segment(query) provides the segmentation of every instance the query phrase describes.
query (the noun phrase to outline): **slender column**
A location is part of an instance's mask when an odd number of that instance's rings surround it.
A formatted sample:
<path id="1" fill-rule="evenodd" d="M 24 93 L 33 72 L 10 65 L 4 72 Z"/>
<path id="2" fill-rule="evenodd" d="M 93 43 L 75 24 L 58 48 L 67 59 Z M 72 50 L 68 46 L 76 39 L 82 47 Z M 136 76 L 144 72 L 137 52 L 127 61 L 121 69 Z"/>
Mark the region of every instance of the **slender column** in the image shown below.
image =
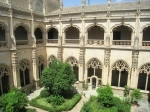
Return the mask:
<path id="1" fill-rule="evenodd" d="M 20 85 L 20 78 L 18 65 L 18 61 L 16 51 L 12 51 L 11 54 L 12 68 L 13 79 L 14 85 L 16 88 L 21 88 Z"/>

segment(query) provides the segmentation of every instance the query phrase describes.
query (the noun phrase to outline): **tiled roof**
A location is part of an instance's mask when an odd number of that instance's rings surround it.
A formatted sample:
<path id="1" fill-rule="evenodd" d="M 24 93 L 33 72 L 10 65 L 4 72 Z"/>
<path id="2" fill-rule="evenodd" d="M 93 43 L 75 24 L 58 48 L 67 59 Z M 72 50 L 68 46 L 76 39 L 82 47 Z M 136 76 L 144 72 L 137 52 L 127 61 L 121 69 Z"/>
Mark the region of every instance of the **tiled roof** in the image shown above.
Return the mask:
<path id="1" fill-rule="evenodd" d="M 112 3 L 110 7 L 111 12 L 112 11 L 121 10 L 133 10 L 137 9 L 138 5 L 138 3 L 136 2 L 127 2 L 125 3 Z M 92 12 L 103 11 L 107 11 L 107 4 L 101 4 L 97 5 L 89 5 L 85 6 L 85 12 Z M 82 7 L 80 6 L 76 6 L 74 7 L 64 8 L 62 12 L 62 14 L 69 14 L 78 13 L 82 12 Z M 141 4 L 141 9 L 150 9 L 150 0 L 148 1 L 142 1 Z M 56 15 L 60 13 L 60 10 L 56 10 L 50 13 L 47 14 L 49 15 Z"/>

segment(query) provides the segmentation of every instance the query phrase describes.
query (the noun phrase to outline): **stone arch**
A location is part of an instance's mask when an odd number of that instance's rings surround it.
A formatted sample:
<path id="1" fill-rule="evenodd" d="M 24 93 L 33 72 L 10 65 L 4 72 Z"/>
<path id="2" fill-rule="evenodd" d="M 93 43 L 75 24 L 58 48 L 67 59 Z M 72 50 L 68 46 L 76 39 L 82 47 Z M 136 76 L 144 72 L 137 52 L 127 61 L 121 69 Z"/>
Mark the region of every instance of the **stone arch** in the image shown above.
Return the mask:
<path id="1" fill-rule="evenodd" d="M 19 23 L 14 26 L 14 30 L 16 30 L 16 28 L 20 26 L 24 27 L 27 32 L 30 33 L 30 29 L 29 26 L 23 23 Z"/>
<path id="2" fill-rule="evenodd" d="M 103 29 L 105 34 L 106 33 L 106 29 L 105 26 L 101 25 L 103 24 L 98 24 L 94 25 L 96 24 L 92 24 L 90 25 L 85 28 L 85 32 L 87 33 L 89 29 L 95 26 L 97 26 Z"/>
<path id="3" fill-rule="evenodd" d="M 31 70 L 31 65 L 30 61 L 26 59 L 23 59 L 19 61 L 19 71 L 20 79 L 21 87 L 23 87 L 29 84 L 30 84 L 30 80 L 31 82 L 30 78 L 31 80 L 30 76 L 31 78 L 31 72 L 30 74 Z"/>
<path id="4" fill-rule="evenodd" d="M 125 26 L 131 29 L 131 30 L 134 34 L 135 30 L 134 27 L 129 24 L 125 24 L 124 22 L 124 24 L 120 23 L 121 24 L 116 24 L 112 27 L 111 28 L 111 33 L 115 30 L 113 29 L 117 29 L 116 28 L 121 26 Z"/>
<path id="5" fill-rule="evenodd" d="M 0 36 L 1 36 L 0 41 L 5 41 L 6 43 L 3 45 L 2 46 L 6 46 L 7 43 L 8 41 L 7 40 L 8 40 L 7 32 L 10 30 L 8 28 L 7 25 L 5 23 L 0 22 Z M 1 46 L 1 45 L 0 45 Z"/>
<path id="6" fill-rule="evenodd" d="M 145 28 L 150 27 L 150 24 L 147 24 L 143 26 L 140 31 L 142 33 Z"/>
<path id="7" fill-rule="evenodd" d="M 48 32 L 51 31 L 49 30 L 53 28 L 56 29 L 59 33 L 59 28 L 55 26 L 50 26 L 46 28 L 46 31 Z"/>
<path id="8" fill-rule="evenodd" d="M 150 91 L 150 62 L 148 63 L 146 63 L 139 67 L 138 72 L 137 76 L 138 74 L 137 87 L 138 88 L 142 90 L 146 90 Z"/>
<path id="9" fill-rule="evenodd" d="M 112 86 L 123 87 L 126 85 L 128 85 L 128 80 L 130 76 L 129 77 L 130 73 L 130 68 L 126 61 L 122 60 L 118 60 L 114 63 L 113 64 L 111 68 L 112 77 L 111 80 L 111 84 Z"/>
<path id="10" fill-rule="evenodd" d="M 9 28 L 8 27 L 5 23 L 1 22 L 0 23 L 0 27 L 1 27 L 7 32 L 9 32 Z"/>
<path id="11" fill-rule="evenodd" d="M 69 28 L 73 27 L 77 29 L 78 29 L 79 33 L 81 33 L 81 30 L 79 26 L 75 25 L 68 25 L 63 28 L 63 33 L 67 31 Z"/>
<path id="12" fill-rule="evenodd" d="M 88 64 L 93 61 L 95 62 L 96 60 L 98 63 L 97 62 L 98 66 L 97 67 L 103 68 L 101 61 L 97 58 L 92 58 L 87 62 L 86 66 L 87 64 L 87 68 L 89 65 Z"/>
<path id="13" fill-rule="evenodd" d="M 35 27 L 34 30 L 35 31 L 38 27 L 42 32 L 43 34 L 45 30 L 42 26 L 39 25 Z"/>
<path id="14" fill-rule="evenodd" d="M 45 64 L 45 60 L 44 56 L 41 55 L 39 56 L 38 57 L 39 64 L 43 63 L 44 64 Z"/>
<path id="15" fill-rule="evenodd" d="M 10 76 L 9 78 L 10 71 L 8 70 L 10 70 L 8 66 L 4 64 L 0 64 L 0 95 L 4 94 L 5 93 L 9 92 L 10 86 L 10 78 L 9 80 Z"/>

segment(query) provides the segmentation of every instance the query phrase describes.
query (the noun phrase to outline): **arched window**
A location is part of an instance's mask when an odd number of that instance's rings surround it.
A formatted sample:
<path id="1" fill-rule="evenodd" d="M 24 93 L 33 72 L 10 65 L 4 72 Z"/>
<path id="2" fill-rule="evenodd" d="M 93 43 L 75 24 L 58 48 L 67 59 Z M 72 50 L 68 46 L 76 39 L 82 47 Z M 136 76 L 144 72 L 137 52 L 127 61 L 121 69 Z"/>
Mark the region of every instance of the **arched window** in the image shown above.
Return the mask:
<path id="1" fill-rule="evenodd" d="M 51 55 L 48 59 L 49 64 L 50 64 L 53 62 L 51 61 L 57 58 L 53 55 Z"/>
<path id="2" fill-rule="evenodd" d="M 6 39 L 5 30 L 3 26 L 1 24 L 0 27 L 0 47 L 6 47 Z"/>
<path id="3" fill-rule="evenodd" d="M 40 28 L 36 28 L 34 33 L 37 40 L 39 39 L 43 39 L 42 36 L 42 32 Z"/>
<path id="4" fill-rule="evenodd" d="M 44 59 L 41 57 L 39 57 L 38 60 L 38 64 L 39 74 L 39 78 L 41 78 L 42 72 L 44 68 Z"/>
<path id="5" fill-rule="evenodd" d="M 138 80 L 138 84 L 137 88 L 141 89 L 142 90 L 146 90 L 150 91 L 150 75 L 149 77 L 150 73 L 150 64 L 146 64 L 142 66 L 139 71 L 139 75 L 138 73 L 139 76 Z"/>
<path id="6" fill-rule="evenodd" d="M 74 27 L 70 27 L 66 29 L 66 39 L 79 39 L 79 33 L 80 33 L 78 29 Z"/>
<path id="7" fill-rule="evenodd" d="M 150 36 L 149 38 L 150 30 L 150 26 L 145 28 L 144 27 L 143 34 L 143 41 L 150 41 Z"/>
<path id="8" fill-rule="evenodd" d="M 48 30 L 48 39 L 58 39 L 58 30 L 54 28 L 50 28 L 52 29 Z"/>
<path id="9" fill-rule="evenodd" d="M 102 78 L 102 65 L 100 61 L 98 59 L 94 58 L 92 59 L 88 62 L 88 77 L 97 76 L 98 78 Z"/>
<path id="10" fill-rule="evenodd" d="M 6 66 L 2 65 L 0 65 L 0 95 L 1 95 L 8 92 L 9 90 L 9 72 Z"/>
<path id="11" fill-rule="evenodd" d="M 25 28 L 22 26 L 18 26 L 15 30 L 15 36 L 16 40 L 28 40 L 27 32 Z"/>
<path id="12" fill-rule="evenodd" d="M 113 45 L 131 45 L 131 39 L 132 33 L 132 29 L 126 26 L 122 25 L 123 26 L 119 26 L 113 29 Z"/>
<path id="13" fill-rule="evenodd" d="M 19 67 L 20 79 L 21 87 L 25 86 L 29 84 L 30 84 L 30 66 L 28 61 L 26 60 L 22 60 L 21 62 L 20 60 Z"/>
<path id="14" fill-rule="evenodd" d="M 88 39 L 100 40 L 104 40 L 104 29 L 98 26 L 92 26 L 94 27 L 90 27 L 88 30 Z"/>
<path id="15" fill-rule="evenodd" d="M 112 86 L 123 87 L 126 85 L 127 85 L 128 78 L 129 72 L 129 67 L 124 61 L 120 60 L 118 61 L 113 65 L 112 70 L 112 79 L 111 84 Z"/>
<path id="16" fill-rule="evenodd" d="M 79 71 L 78 64 L 77 60 L 73 57 L 69 57 L 71 58 L 68 58 L 66 62 L 70 64 L 76 76 L 78 82 L 79 80 Z"/>

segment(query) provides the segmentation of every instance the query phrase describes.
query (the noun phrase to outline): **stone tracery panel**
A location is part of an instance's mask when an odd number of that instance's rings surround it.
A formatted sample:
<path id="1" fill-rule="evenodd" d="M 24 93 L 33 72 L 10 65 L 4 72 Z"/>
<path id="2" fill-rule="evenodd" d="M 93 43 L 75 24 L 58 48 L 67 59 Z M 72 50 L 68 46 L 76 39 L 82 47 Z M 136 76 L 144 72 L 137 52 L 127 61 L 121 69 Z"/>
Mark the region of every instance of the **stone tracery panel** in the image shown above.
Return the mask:
<path id="1" fill-rule="evenodd" d="M 95 68 L 99 69 L 97 68 L 102 69 L 102 65 L 100 61 L 98 59 L 94 58 L 92 59 L 88 62 L 88 68 L 90 68 L 97 69 Z"/>
<path id="2" fill-rule="evenodd" d="M 69 57 L 71 58 L 68 58 L 66 62 L 68 63 L 73 67 L 74 66 L 78 66 L 78 62 L 77 61 L 74 57 Z"/>
<path id="3" fill-rule="evenodd" d="M 53 62 L 51 61 L 57 58 L 53 55 L 51 55 L 48 59 L 49 64 Z"/>

